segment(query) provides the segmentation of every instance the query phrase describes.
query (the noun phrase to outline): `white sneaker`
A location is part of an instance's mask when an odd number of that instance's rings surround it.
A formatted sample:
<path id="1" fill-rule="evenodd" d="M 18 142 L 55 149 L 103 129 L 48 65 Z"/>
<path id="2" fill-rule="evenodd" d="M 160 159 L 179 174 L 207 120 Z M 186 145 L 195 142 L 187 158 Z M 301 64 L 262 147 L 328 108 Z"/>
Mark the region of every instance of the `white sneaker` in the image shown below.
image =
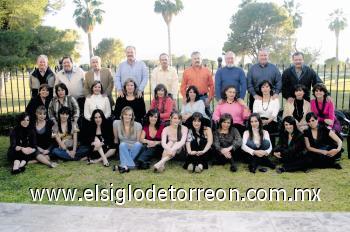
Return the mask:
<path id="1" fill-rule="evenodd" d="M 195 168 L 195 172 L 197 173 L 201 173 L 203 170 L 203 165 L 201 164 L 197 165 Z"/>
<path id="2" fill-rule="evenodd" d="M 189 163 L 187 169 L 189 172 L 193 172 L 194 166 L 191 162 L 190 165 Z"/>

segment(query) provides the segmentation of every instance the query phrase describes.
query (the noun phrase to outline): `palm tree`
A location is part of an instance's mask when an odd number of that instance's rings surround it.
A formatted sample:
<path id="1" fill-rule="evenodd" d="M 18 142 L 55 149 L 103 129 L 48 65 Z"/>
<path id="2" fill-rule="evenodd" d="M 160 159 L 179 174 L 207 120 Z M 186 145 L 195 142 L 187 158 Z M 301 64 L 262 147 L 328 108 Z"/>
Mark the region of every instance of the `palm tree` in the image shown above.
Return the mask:
<path id="1" fill-rule="evenodd" d="M 73 17 L 75 17 L 75 21 L 78 27 L 81 27 L 88 36 L 89 52 L 90 57 L 94 56 L 93 55 L 92 43 L 91 38 L 91 34 L 96 24 L 97 23 L 101 24 L 102 20 L 102 14 L 105 12 L 101 9 L 99 9 L 100 5 L 102 5 L 102 2 L 98 0 L 74 0 L 72 1 L 76 4 L 76 8 L 74 12 Z"/>
<path id="2" fill-rule="evenodd" d="M 181 0 L 156 0 L 154 6 L 154 11 L 157 13 L 161 13 L 165 22 L 167 26 L 168 32 L 168 50 L 170 62 L 170 64 L 172 63 L 171 48 L 171 41 L 170 24 L 173 16 L 178 14 L 183 8 L 183 4 Z"/>
<path id="3" fill-rule="evenodd" d="M 330 30 L 335 32 L 336 40 L 336 60 L 338 63 L 339 59 L 338 55 L 339 43 L 339 34 L 341 30 L 344 30 L 347 25 L 347 20 L 343 14 L 343 11 L 340 9 L 336 9 L 335 11 L 330 14 L 330 22 L 329 26 L 328 26 Z"/>

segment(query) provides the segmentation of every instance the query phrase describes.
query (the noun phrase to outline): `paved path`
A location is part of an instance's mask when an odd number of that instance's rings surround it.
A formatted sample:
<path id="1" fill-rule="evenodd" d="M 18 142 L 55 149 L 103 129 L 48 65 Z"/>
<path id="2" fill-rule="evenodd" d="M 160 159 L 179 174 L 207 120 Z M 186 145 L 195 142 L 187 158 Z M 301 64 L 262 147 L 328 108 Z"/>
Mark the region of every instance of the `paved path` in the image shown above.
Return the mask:
<path id="1" fill-rule="evenodd" d="M 0 203 L 0 231 L 12 232 L 51 231 L 77 232 L 82 231 L 86 232 L 93 231 L 126 231 L 141 232 L 171 231 L 175 232 L 196 231 L 200 232 L 211 231 L 248 232 L 247 231 L 262 232 L 282 232 L 286 231 L 295 232 L 301 231 L 310 232 L 350 232 L 350 213 L 335 213 L 277 212 L 269 212 L 209 211 L 138 209 L 132 208 L 115 208 L 81 207 L 62 206 L 23 204 Z"/>

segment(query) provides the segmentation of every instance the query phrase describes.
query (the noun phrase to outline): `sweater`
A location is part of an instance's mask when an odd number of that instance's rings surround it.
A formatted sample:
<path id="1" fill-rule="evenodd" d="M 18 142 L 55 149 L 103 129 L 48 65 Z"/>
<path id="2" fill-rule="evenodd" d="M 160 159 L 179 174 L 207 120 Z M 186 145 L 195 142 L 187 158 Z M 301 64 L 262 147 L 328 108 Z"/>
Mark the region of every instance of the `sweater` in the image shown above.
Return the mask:
<path id="1" fill-rule="evenodd" d="M 245 107 L 237 102 L 232 102 L 234 103 L 230 104 L 226 102 L 227 103 L 219 104 L 217 105 L 213 114 L 213 115 L 212 119 L 217 122 L 220 118 L 222 114 L 227 113 L 231 115 L 233 119 L 233 123 L 236 124 L 244 125 L 244 120 L 245 120 L 249 117 L 250 113 L 248 109 L 245 109 Z"/>
<path id="2" fill-rule="evenodd" d="M 333 121 L 334 124 L 335 117 L 335 111 L 334 106 L 332 101 L 328 100 L 326 101 L 325 106 L 322 113 L 324 114 L 322 115 L 320 114 L 322 110 L 322 108 L 323 102 L 318 102 L 316 103 L 316 99 L 312 99 L 310 103 L 311 105 L 311 111 L 315 113 L 318 118 L 319 123 L 320 122 L 324 122 L 326 120 L 324 119 L 329 119 Z M 318 110 L 316 106 L 316 105 L 318 103 Z M 332 126 L 333 124 L 332 125 L 329 126 Z"/>
<path id="3" fill-rule="evenodd" d="M 218 69 L 215 75 L 215 98 L 218 100 L 222 99 L 221 98 L 221 93 L 226 86 L 230 85 L 234 85 L 237 91 L 236 96 L 239 96 L 240 99 L 244 99 L 246 93 L 247 87 L 247 80 L 244 72 L 241 68 L 235 67 L 223 67 L 225 68 Z"/>
<path id="4" fill-rule="evenodd" d="M 151 103 L 150 109 L 158 109 L 158 110 L 160 113 L 160 118 L 162 121 L 166 121 L 169 120 L 171 112 L 172 112 L 173 108 L 173 101 L 170 97 L 166 97 L 165 101 L 164 98 L 158 97 L 157 101 L 155 98 L 154 98 Z M 163 103 L 164 101 L 164 105 Z"/>
<path id="5" fill-rule="evenodd" d="M 85 119 L 90 121 L 92 114 L 95 109 L 99 109 L 102 110 L 106 118 L 109 118 L 111 115 L 111 110 L 110 103 L 108 97 L 101 95 L 103 94 L 96 95 L 94 94 L 88 97 L 87 96 L 84 106 L 84 115 Z"/>
<path id="6" fill-rule="evenodd" d="M 135 97 L 135 98 L 136 99 L 128 101 L 126 97 L 120 97 L 116 99 L 115 107 L 113 113 L 116 119 L 119 120 L 120 118 L 121 113 L 122 109 L 126 106 L 130 106 L 133 109 L 135 117 L 135 121 L 142 123 L 141 122 L 143 117 L 145 116 L 146 112 L 145 102 L 143 97 L 139 98 Z"/>

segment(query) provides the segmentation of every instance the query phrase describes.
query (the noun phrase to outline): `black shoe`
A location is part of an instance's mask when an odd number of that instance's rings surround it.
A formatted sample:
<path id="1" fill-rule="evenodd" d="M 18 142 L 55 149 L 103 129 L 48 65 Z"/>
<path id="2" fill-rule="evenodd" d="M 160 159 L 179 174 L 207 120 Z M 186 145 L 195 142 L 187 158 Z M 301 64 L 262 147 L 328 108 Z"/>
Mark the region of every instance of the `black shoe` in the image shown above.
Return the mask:
<path id="1" fill-rule="evenodd" d="M 24 166 L 22 167 L 20 167 L 19 170 L 20 172 L 24 172 L 26 169 L 26 167 Z"/>
<path id="2" fill-rule="evenodd" d="M 258 168 L 254 166 L 250 166 L 248 167 L 250 172 L 252 173 L 256 173 L 256 169 Z"/>
<path id="3" fill-rule="evenodd" d="M 276 171 L 279 175 L 280 174 L 286 171 L 283 167 L 279 167 L 281 168 L 277 168 Z"/>
<path id="4" fill-rule="evenodd" d="M 139 165 L 139 169 L 144 170 L 146 170 L 150 168 L 150 164 L 145 163 L 141 163 L 143 164 Z"/>
<path id="5" fill-rule="evenodd" d="M 230 168 L 231 173 L 232 172 L 236 172 L 237 170 L 237 169 L 236 165 L 232 164 Z"/>
<path id="6" fill-rule="evenodd" d="M 342 167 L 339 163 L 335 163 L 333 166 L 334 169 L 338 169 L 338 170 L 342 169 Z"/>
<path id="7" fill-rule="evenodd" d="M 15 169 L 11 170 L 11 174 L 14 175 L 19 174 L 21 172 L 20 167 L 19 169 Z"/>
<path id="8" fill-rule="evenodd" d="M 267 172 L 267 168 L 263 167 L 262 167 L 258 169 L 260 172 Z"/>
<path id="9" fill-rule="evenodd" d="M 127 168 L 120 166 L 118 166 L 118 170 L 120 174 L 129 172 L 130 170 Z"/>

